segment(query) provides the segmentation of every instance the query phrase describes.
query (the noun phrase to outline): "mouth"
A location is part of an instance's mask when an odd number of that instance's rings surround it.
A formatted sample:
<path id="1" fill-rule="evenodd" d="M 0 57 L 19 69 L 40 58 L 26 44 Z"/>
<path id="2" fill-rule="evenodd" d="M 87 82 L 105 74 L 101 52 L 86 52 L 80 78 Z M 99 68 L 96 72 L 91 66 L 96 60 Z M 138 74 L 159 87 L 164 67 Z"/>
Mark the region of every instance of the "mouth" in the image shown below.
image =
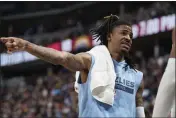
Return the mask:
<path id="1" fill-rule="evenodd" d="M 130 50 L 131 46 L 131 44 L 127 42 L 122 42 L 121 45 L 122 50 L 126 51 L 127 52 Z"/>

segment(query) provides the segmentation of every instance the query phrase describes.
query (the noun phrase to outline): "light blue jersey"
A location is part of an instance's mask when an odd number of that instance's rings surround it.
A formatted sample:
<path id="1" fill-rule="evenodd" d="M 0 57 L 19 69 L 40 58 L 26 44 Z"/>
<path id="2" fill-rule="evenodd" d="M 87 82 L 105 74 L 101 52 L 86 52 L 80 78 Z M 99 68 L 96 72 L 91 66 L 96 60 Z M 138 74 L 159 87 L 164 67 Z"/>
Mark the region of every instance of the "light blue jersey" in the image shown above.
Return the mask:
<path id="1" fill-rule="evenodd" d="M 134 70 L 127 67 L 126 71 L 124 67 L 126 64 L 126 62 L 124 61 L 118 63 L 117 61 L 113 60 L 114 65 L 116 74 L 115 89 L 115 93 L 116 93 L 114 97 L 115 97 L 113 106 L 107 105 L 109 104 L 102 103 L 98 101 L 94 98 L 93 97 L 90 90 L 90 83 L 92 78 L 90 76 L 91 71 L 92 67 L 94 64 L 95 60 L 93 56 L 92 57 L 92 61 L 91 68 L 89 72 L 88 77 L 86 82 L 82 84 L 79 84 L 79 92 L 78 96 L 79 108 L 79 117 L 134 117 L 132 118 L 136 117 L 136 102 L 135 98 L 137 90 L 141 82 L 143 74 L 139 71 L 134 71 Z"/>

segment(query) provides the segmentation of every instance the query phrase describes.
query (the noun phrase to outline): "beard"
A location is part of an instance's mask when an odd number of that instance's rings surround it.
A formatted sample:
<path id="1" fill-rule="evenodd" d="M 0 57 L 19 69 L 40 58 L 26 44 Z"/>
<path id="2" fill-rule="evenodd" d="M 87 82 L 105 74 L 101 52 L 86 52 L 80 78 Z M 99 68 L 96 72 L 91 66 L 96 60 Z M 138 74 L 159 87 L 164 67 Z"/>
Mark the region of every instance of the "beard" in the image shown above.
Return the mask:
<path id="1" fill-rule="evenodd" d="M 125 56 L 123 57 L 129 56 L 129 51 L 123 50 L 121 51 L 121 55 Z"/>

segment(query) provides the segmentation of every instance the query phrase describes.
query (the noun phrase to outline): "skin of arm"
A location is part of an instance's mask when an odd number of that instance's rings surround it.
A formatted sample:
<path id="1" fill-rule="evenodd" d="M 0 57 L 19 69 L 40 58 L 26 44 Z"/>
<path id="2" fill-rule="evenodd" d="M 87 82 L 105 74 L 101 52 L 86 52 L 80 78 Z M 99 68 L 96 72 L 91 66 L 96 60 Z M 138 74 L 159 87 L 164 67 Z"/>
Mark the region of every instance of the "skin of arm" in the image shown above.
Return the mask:
<path id="1" fill-rule="evenodd" d="M 26 51 L 38 57 L 43 60 L 51 63 L 55 65 L 61 65 L 68 69 L 72 71 L 84 71 L 89 69 L 90 68 L 91 60 L 91 56 L 89 54 L 85 53 L 79 53 L 75 55 L 68 52 L 62 51 L 58 51 L 53 49 L 40 46 L 34 45 L 36 44 L 28 43 L 26 47 Z"/>
<path id="2" fill-rule="evenodd" d="M 142 81 L 137 91 L 136 96 L 136 107 L 138 107 L 142 106 L 143 108 L 143 100 L 142 96 L 144 88 L 144 81 Z"/>
<path id="3" fill-rule="evenodd" d="M 1 39 L 0 37 L 0 41 L 2 41 L 5 45 L 7 47 L 8 53 L 11 53 L 15 51 L 26 51 L 31 54 L 43 60 L 51 63 L 55 65 L 61 65 L 68 69 L 72 71 L 85 71 L 89 70 L 91 63 L 91 56 L 87 53 L 80 53 L 75 55 L 68 52 L 62 51 L 58 51 L 54 49 L 49 48 L 37 45 L 23 39 L 14 37 L 2 37 Z"/>

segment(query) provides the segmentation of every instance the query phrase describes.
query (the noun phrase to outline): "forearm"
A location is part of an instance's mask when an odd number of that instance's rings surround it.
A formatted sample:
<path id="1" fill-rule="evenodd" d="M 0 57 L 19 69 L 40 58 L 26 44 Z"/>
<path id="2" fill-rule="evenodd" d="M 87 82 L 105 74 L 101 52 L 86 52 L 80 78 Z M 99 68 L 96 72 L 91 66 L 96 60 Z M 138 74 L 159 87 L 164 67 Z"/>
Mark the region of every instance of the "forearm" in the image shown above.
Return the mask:
<path id="1" fill-rule="evenodd" d="M 64 61 L 64 52 L 58 51 L 51 48 L 50 48 L 39 46 L 35 44 L 28 42 L 27 43 L 25 48 L 25 52 L 26 51 L 35 56 L 43 60 L 51 63 L 55 65 L 59 64 L 63 64 L 64 63 L 63 59 Z"/>
<path id="2" fill-rule="evenodd" d="M 159 86 L 158 91 L 155 102 L 155 104 L 153 112 L 153 117 L 167 117 L 171 109 L 172 104 L 174 99 L 175 93 L 174 95 L 175 91 L 175 64 L 176 52 L 176 48 L 175 44 L 172 44 L 172 48 L 170 54 L 169 60 L 162 78 Z"/>
<path id="3" fill-rule="evenodd" d="M 154 110 L 153 113 L 153 117 L 166 117 L 168 116 L 172 106 L 175 94 L 175 58 L 170 58 L 168 62 L 167 66 L 160 83 L 158 90 L 157 96 L 155 102 Z"/>
<path id="4" fill-rule="evenodd" d="M 143 104 L 143 97 L 142 97 L 144 86 L 144 82 L 143 79 L 138 89 L 136 96 L 136 117 L 139 118 L 145 118 L 145 114 Z"/>
<path id="5" fill-rule="evenodd" d="M 90 55 L 84 53 L 80 53 L 75 55 L 68 52 L 62 51 L 58 51 L 53 49 L 40 46 L 34 44 L 29 42 L 28 41 L 25 49 L 25 51 L 26 51 L 33 55 L 38 57 L 39 58 L 43 60 L 51 63 L 55 65 L 61 65 L 68 69 L 72 71 L 79 71 L 88 70 L 88 69 L 90 66 L 91 59 Z"/>

